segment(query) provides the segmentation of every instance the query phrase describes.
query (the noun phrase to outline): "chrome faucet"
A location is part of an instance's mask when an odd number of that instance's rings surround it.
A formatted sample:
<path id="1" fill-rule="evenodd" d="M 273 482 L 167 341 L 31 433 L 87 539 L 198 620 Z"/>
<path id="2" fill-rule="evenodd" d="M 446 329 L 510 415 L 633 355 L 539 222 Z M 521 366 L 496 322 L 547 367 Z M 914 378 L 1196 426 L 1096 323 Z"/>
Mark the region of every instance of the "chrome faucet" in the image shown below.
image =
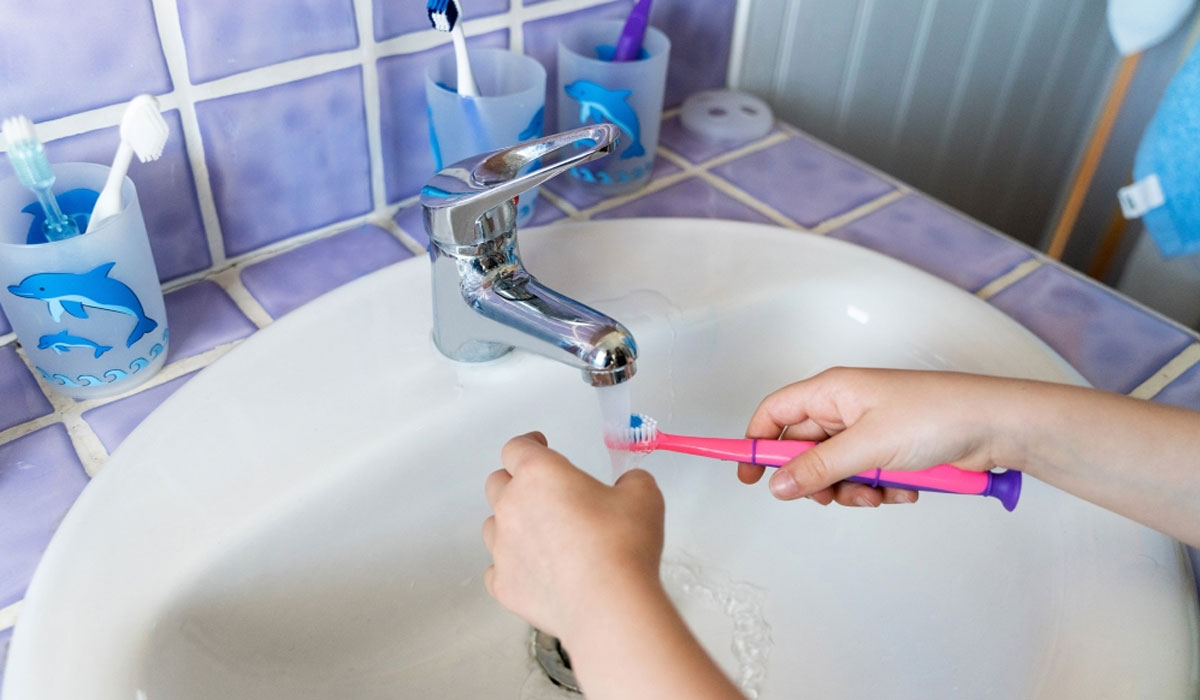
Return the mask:
<path id="1" fill-rule="evenodd" d="M 637 348 L 632 336 L 618 321 L 540 284 L 523 266 L 517 244 L 517 195 L 575 166 L 612 153 L 620 130 L 611 124 L 597 124 L 538 139 L 461 161 L 438 172 L 420 192 L 424 221 L 431 243 L 434 342 L 442 353 L 457 361 L 480 362 L 498 358 L 517 346 L 581 369 L 585 380 L 593 386 L 610 386 L 629 380 L 636 371 Z"/>

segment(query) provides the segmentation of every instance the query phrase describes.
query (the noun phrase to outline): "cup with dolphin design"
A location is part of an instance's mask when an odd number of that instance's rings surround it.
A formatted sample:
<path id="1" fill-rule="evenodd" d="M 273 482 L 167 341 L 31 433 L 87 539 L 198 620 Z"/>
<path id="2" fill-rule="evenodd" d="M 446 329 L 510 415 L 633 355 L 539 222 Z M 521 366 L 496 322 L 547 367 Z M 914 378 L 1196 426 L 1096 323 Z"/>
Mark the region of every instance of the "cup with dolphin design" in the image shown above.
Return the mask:
<path id="1" fill-rule="evenodd" d="M 134 184 L 126 177 L 122 192 L 122 210 L 82 235 L 46 243 L 40 233 L 39 211 L 35 195 L 11 178 L 0 181 L 0 303 L 34 372 L 55 391 L 76 399 L 96 398 L 124 392 L 144 382 L 164 364 L 168 342 L 167 320 L 160 284 Z M 98 191 L 103 187 L 109 167 L 87 163 L 57 163 L 55 193 Z M 64 212 L 79 217 L 91 213 L 86 210 Z M 60 197 L 61 202 L 71 201 L 72 197 Z"/>
<path id="2" fill-rule="evenodd" d="M 570 174 L 582 188 L 601 196 L 621 194 L 642 188 L 651 178 L 662 115 L 670 47 L 670 42 L 664 33 L 653 27 L 647 28 L 639 58 L 631 61 L 615 62 L 610 60 L 623 26 L 623 21 L 586 22 L 572 27 L 558 40 L 557 79 L 558 129 L 565 130 L 595 123 L 613 123 L 621 129 L 621 141 L 613 154 L 571 170 Z"/>
<path id="3" fill-rule="evenodd" d="M 469 50 L 473 72 L 480 94 L 477 98 L 458 95 L 455 56 L 446 52 L 426 69 L 425 83 L 430 141 L 436 170 L 476 155 L 515 145 L 544 135 L 544 112 L 547 80 L 545 68 L 533 57 L 503 49 L 486 48 Z M 520 196 L 517 224 L 522 225 L 532 218 L 537 195 L 535 188 Z"/>

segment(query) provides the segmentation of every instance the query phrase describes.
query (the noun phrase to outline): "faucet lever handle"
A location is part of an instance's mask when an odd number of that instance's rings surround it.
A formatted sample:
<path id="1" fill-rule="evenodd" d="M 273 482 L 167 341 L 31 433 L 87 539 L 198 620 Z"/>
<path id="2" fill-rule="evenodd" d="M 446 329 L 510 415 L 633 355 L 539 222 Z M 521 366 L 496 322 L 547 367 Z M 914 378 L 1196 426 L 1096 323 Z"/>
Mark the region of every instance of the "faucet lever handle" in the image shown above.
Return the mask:
<path id="1" fill-rule="evenodd" d="M 591 125 L 525 142 L 460 161 L 439 171 L 421 191 L 420 200 L 423 210 L 426 228 L 432 241 L 446 245 L 476 245 L 491 237 L 477 230 L 477 222 L 489 211 L 511 202 L 514 197 L 576 166 L 607 155 L 615 149 L 620 131 L 614 124 L 603 123 Z M 520 172 L 541 159 L 571 148 L 579 150 L 524 174 Z"/>

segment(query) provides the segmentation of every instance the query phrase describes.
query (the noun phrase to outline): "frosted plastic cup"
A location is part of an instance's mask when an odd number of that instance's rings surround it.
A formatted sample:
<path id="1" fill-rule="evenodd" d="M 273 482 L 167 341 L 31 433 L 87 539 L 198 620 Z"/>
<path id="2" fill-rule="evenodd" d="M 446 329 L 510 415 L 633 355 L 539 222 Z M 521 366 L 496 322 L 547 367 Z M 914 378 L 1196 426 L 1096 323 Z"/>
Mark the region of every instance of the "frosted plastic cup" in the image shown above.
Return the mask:
<path id="1" fill-rule="evenodd" d="M 151 377 L 164 363 L 168 342 L 167 322 L 161 289 L 134 184 L 126 177 L 122 189 L 123 209 L 87 233 L 60 241 L 29 244 L 31 228 L 38 226 L 36 196 L 13 177 L 0 182 L 0 304 L 28 358 L 40 376 L 58 392 L 76 399 L 96 398 L 127 391 Z M 110 168 L 90 163 L 55 164 L 56 194 L 79 188 L 101 191 Z"/>
<path id="2" fill-rule="evenodd" d="M 642 187 L 651 176 L 660 128 L 671 41 L 662 32 L 652 27 L 647 28 L 639 59 L 625 62 L 609 61 L 624 23 L 618 20 L 579 24 L 569 29 L 558 41 L 558 127 L 567 130 L 588 124 L 605 122 L 614 123 L 621 129 L 621 140 L 614 154 L 570 170 L 580 186 L 603 196 L 625 193 Z"/>
<path id="3" fill-rule="evenodd" d="M 545 69 L 538 61 L 528 56 L 503 49 L 477 49 L 469 51 L 472 69 L 481 95 L 472 99 L 457 94 L 456 62 L 453 54 L 444 55 L 427 68 L 425 82 L 431 145 L 437 170 L 467 158 L 543 136 L 545 95 L 547 78 Z M 521 195 L 518 207 L 518 224 L 525 224 L 532 216 L 537 196 L 536 188 Z"/>

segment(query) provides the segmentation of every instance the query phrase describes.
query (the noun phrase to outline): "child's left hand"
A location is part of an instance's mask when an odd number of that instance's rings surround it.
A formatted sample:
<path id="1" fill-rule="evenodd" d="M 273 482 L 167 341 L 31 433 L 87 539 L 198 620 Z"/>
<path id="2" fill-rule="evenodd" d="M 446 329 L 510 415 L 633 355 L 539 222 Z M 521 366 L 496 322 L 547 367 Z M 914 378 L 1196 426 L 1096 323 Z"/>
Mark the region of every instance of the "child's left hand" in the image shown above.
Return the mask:
<path id="1" fill-rule="evenodd" d="M 495 514 L 484 522 L 483 539 L 495 562 L 484 574 L 485 587 L 500 603 L 535 626 L 570 643 L 578 631 L 589 626 L 588 614 L 627 606 L 629 599 L 659 589 L 659 571 L 663 542 L 664 502 L 652 476 L 643 470 L 628 471 L 611 488 L 575 467 L 562 455 L 548 448 L 545 436 L 536 432 L 510 439 L 500 455 L 504 469 L 492 473 L 486 483 L 486 494 Z"/>

